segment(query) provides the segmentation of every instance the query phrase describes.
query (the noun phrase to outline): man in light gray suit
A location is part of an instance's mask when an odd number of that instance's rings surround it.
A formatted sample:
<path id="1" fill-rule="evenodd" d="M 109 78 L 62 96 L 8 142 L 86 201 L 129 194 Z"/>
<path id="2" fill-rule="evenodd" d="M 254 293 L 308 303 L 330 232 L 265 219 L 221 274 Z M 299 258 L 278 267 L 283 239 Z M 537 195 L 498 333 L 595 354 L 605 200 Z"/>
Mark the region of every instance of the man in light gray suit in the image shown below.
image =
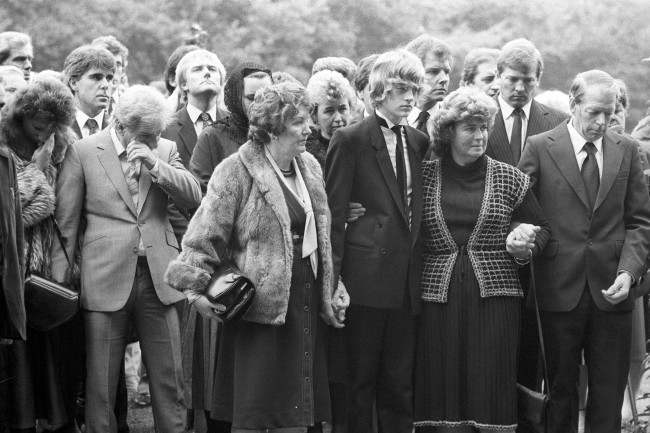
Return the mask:
<path id="1" fill-rule="evenodd" d="M 77 142 L 69 150 L 58 178 L 56 217 L 66 241 L 69 254 L 74 254 L 78 236 L 83 235 L 81 251 L 81 303 L 86 329 L 87 369 L 86 400 L 86 424 L 88 433 L 117 431 L 113 410 L 119 373 L 131 325 L 137 330 L 149 375 L 154 419 L 157 431 L 167 433 L 183 432 L 184 417 L 178 316 L 173 304 L 185 298 L 163 282 L 163 276 L 168 264 L 180 251 L 168 217 L 168 199 L 180 208 L 196 208 L 201 198 L 199 183 L 182 165 L 175 143 L 159 138 L 167 120 L 164 98 L 154 90 L 145 86 L 133 86 L 122 95 L 115 111 L 115 121 L 109 128 Z M 61 282 L 66 278 L 66 260 L 59 248 L 53 252 L 53 277 Z M 84 232 L 80 233 L 79 222 L 83 213 L 87 223 Z"/>

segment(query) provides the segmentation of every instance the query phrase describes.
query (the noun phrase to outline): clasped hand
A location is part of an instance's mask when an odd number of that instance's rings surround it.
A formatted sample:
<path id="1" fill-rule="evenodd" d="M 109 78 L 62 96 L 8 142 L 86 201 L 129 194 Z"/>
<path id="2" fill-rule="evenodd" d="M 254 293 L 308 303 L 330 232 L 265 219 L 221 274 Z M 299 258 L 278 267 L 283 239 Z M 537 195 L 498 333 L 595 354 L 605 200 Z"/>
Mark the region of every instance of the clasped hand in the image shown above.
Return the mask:
<path id="1" fill-rule="evenodd" d="M 154 166 L 158 158 L 150 147 L 146 144 L 139 141 L 134 140 L 128 144 L 126 149 L 128 162 L 133 163 L 139 161 L 147 167 L 150 171 Z"/>
<path id="2" fill-rule="evenodd" d="M 534 245 L 536 234 L 542 229 L 538 226 L 530 224 L 522 223 L 513 228 L 511 232 L 508 235 L 506 241 L 506 248 L 507 252 L 516 258 L 522 260 L 530 259 L 529 258 Z"/>
<path id="3" fill-rule="evenodd" d="M 330 302 L 324 302 L 321 313 L 321 317 L 327 324 L 336 328 L 344 328 L 345 314 L 346 310 L 350 303 L 350 298 L 345 287 L 341 281 L 339 281 L 338 286 L 334 293 Z"/>
<path id="4" fill-rule="evenodd" d="M 606 301 L 607 301 L 613 305 L 615 305 L 625 300 L 629 295 L 630 290 L 632 283 L 632 279 L 631 275 L 626 272 L 620 272 L 617 276 L 613 284 L 606 290 L 602 290 L 602 293 Z"/>

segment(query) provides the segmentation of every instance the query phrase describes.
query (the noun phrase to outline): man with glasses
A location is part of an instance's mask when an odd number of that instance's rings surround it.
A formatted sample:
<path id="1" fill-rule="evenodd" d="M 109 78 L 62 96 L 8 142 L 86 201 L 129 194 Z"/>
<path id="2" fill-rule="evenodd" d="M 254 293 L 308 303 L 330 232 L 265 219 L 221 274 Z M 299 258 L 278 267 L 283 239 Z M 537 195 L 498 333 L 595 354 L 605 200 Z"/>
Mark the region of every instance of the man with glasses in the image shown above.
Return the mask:
<path id="1" fill-rule="evenodd" d="M 348 432 L 367 433 L 372 431 L 372 407 L 375 400 L 379 425 L 383 431 L 395 433 L 411 433 L 413 418 L 413 369 L 415 338 L 415 315 L 419 308 L 419 266 L 420 254 L 416 246 L 422 211 L 422 190 L 420 164 L 429 144 L 426 136 L 406 124 L 424 77 L 424 70 L 418 58 L 407 50 L 386 52 L 377 58 L 369 77 L 370 93 L 376 111 L 357 123 L 336 130 L 331 140 L 325 167 L 326 188 L 332 215 L 332 248 L 335 282 L 341 278 L 350 295 L 345 332 L 350 382 L 350 399 L 348 415 Z M 365 214 L 346 227 L 346 216 L 349 202 L 363 203 Z"/>

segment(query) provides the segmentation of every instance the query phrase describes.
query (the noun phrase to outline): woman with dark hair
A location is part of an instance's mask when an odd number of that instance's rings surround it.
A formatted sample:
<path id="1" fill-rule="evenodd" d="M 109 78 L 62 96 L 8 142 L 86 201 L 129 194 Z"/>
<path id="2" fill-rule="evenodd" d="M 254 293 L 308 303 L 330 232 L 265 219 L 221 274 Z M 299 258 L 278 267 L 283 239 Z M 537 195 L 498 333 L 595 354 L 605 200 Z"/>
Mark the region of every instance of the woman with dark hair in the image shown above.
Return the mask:
<path id="1" fill-rule="evenodd" d="M 50 278 L 50 254 L 53 242 L 57 242 L 52 216 L 55 203 L 55 184 L 59 167 L 69 146 L 75 138 L 70 127 L 74 114 L 73 97 L 67 87 L 59 81 L 47 78 L 40 78 L 18 91 L 3 109 L 0 122 L 0 145 L 10 149 L 16 165 L 25 241 L 24 254 L 27 272 L 32 272 Z M 26 342 L 17 342 L 13 344 L 15 373 L 13 392 L 13 417 L 11 421 L 12 431 L 35 431 L 36 419 L 45 419 L 45 429 L 65 429 L 70 425 L 73 399 L 71 385 L 66 374 L 66 339 L 62 327 L 48 332 L 38 332 L 29 328 Z"/>
<path id="2" fill-rule="evenodd" d="M 272 84 L 270 70 L 262 65 L 251 62 L 246 62 L 239 65 L 232 71 L 224 86 L 224 101 L 229 113 L 228 117 L 205 128 L 199 137 L 191 157 L 189 169 L 198 178 L 204 193 L 215 168 L 223 159 L 237 151 L 239 147 L 247 141 L 249 125 L 248 116 L 248 108 L 259 88 Z M 206 317 L 201 315 L 199 310 L 191 307 L 187 313 L 182 334 L 184 378 L 185 382 L 186 402 L 193 410 L 204 410 L 208 433 L 230 432 L 230 427 L 227 423 L 211 419 L 209 413 L 216 390 L 213 387 L 217 350 L 221 329 L 221 324 L 210 316 Z"/>
<path id="3" fill-rule="evenodd" d="M 493 123 L 497 108 L 494 100 L 477 88 L 461 87 L 442 100 L 430 121 L 433 141 L 440 159 L 423 163 L 422 169 L 424 206 L 422 223 L 423 269 L 421 284 L 423 304 L 419 323 L 415 377 L 415 424 L 421 431 L 447 432 L 514 432 L 517 424 L 516 378 L 522 292 L 516 265 L 525 263 L 535 254 L 542 250 L 549 235 L 548 225 L 532 192 L 530 179 L 518 169 L 485 156 L 488 132 Z M 511 230 L 512 221 L 523 222 Z"/>
<path id="4" fill-rule="evenodd" d="M 322 432 L 322 422 L 330 420 L 330 402 L 327 383 L 325 327 L 318 318 L 319 314 L 331 326 L 342 327 L 346 302 L 333 303 L 333 299 L 343 299 L 346 291 L 341 285 L 334 291 L 330 238 L 331 219 L 319 163 L 304 149 L 309 132 L 309 113 L 304 88 L 293 83 L 282 83 L 259 90 L 249 110 L 250 140 L 217 166 L 207 186 L 207 193 L 189 225 L 183 240 L 181 255 L 168 267 L 166 279 L 171 286 L 186 292 L 189 301 L 205 316 L 217 319 L 222 306 L 211 304 L 204 294 L 212 274 L 222 265 L 231 262 L 255 284 L 256 292 L 251 305 L 242 318 L 224 324 L 219 348 L 211 414 L 212 418 L 232 422 L 232 433 L 269 432 Z"/>
<path id="5" fill-rule="evenodd" d="M 240 64 L 232 70 L 224 86 L 224 101 L 229 113 L 228 117 L 215 123 L 203 131 L 199 137 L 192 155 L 189 168 L 198 178 L 205 193 L 208 182 L 216 166 L 224 159 L 237 151 L 239 147 L 247 141 L 249 127 L 248 108 L 254 99 L 257 90 L 272 84 L 271 72 L 266 66 L 252 62 L 245 62 Z"/>

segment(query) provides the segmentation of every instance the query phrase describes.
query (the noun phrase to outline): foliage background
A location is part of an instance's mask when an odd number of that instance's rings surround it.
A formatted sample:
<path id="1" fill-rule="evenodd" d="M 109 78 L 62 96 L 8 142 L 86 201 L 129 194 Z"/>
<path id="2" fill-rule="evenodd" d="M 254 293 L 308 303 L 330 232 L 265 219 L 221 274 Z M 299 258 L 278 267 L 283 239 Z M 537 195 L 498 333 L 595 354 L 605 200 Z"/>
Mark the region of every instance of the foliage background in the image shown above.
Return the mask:
<path id="1" fill-rule="evenodd" d="M 422 32 L 428 32 L 449 42 L 456 58 L 451 87 L 457 86 L 462 59 L 470 48 L 479 46 L 498 47 L 510 39 L 523 36 L 533 41 L 542 53 L 546 64 L 541 87 L 566 91 L 574 75 L 583 70 L 599 68 L 626 82 L 630 90 L 632 107 L 628 129 L 641 117 L 650 98 L 650 63 L 641 63 L 642 58 L 650 56 L 650 9 L 647 0 L 440 0 L 430 2 L 419 0 L 402 0 L 395 2 L 376 0 L 137 0 L 1 0 L 0 5 L 0 30 L 17 30 L 32 34 L 35 48 L 35 70 L 61 69 L 65 56 L 74 48 L 100 35 L 113 34 L 130 49 L 128 73 L 131 84 L 159 79 L 168 56 L 187 36 L 191 23 L 199 23 L 208 33 L 208 47 L 218 54 L 227 68 L 244 58 L 266 62 L 273 70 L 285 70 L 306 81 L 314 59 L 327 55 L 347 56 L 356 61 L 366 55 L 403 45 Z"/>

